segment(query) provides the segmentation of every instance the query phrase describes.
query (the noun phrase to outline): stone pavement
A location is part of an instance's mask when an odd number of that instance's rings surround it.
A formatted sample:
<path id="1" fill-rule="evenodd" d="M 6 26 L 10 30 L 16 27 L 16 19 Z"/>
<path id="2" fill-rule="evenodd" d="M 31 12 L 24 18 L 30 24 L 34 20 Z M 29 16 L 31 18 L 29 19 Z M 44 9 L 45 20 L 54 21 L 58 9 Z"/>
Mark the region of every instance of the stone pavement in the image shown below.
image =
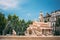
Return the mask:
<path id="1" fill-rule="evenodd" d="M 0 40 L 60 40 L 60 36 L 52 36 L 54 37 L 50 36 L 0 36 Z"/>

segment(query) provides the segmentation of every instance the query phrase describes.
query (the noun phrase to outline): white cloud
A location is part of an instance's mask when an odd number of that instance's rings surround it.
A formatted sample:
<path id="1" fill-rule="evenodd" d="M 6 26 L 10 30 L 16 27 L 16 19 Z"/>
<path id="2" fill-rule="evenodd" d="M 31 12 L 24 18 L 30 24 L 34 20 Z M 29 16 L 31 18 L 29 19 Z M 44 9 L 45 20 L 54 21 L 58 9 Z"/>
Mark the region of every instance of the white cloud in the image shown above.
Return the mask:
<path id="1" fill-rule="evenodd" d="M 16 8 L 18 5 L 18 1 L 16 0 L 0 0 L 0 9 L 7 9 Z"/>
<path id="2" fill-rule="evenodd" d="M 24 9 L 20 6 L 26 3 L 28 3 L 29 0 L 0 0 L 0 9 L 6 10 L 9 9 L 17 8 L 18 9 Z"/>

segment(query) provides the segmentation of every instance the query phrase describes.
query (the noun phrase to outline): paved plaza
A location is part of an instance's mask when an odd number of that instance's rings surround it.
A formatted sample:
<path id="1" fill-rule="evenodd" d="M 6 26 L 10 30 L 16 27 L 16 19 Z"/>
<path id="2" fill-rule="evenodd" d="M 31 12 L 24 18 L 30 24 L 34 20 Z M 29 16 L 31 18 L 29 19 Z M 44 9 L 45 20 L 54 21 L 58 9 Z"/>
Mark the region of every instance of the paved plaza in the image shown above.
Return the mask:
<path id="1" fill-rule="evenodd" d="M 0 40 L 59 40 L 60 38 L 60 36 L 41 36 L 43 37 L 39 36 L 0 36 Z"/>

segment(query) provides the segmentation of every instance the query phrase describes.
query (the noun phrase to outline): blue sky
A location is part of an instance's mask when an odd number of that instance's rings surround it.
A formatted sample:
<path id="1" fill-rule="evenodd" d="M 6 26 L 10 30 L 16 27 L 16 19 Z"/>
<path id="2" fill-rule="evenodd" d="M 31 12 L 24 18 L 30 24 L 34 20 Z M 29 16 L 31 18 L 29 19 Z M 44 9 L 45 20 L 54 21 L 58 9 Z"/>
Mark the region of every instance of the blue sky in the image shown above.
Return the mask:
<path id="1" fill-rule="evenodd" d="M 0 0 L 0 11 L 2 11 L 5 15 L 6 17 L 8 14 L 12 14 L 10 15 L 17 14 L 15 15 L 19 16 L 20 19 L 31 20 L 37 20 L 39 16 L 40 11 L 42 11 L 44 15 L 45 16 L 47 12 L 50 14 L 50 12 L 57 10 L 59 10 L 60 8 L 60 0 Z"/>

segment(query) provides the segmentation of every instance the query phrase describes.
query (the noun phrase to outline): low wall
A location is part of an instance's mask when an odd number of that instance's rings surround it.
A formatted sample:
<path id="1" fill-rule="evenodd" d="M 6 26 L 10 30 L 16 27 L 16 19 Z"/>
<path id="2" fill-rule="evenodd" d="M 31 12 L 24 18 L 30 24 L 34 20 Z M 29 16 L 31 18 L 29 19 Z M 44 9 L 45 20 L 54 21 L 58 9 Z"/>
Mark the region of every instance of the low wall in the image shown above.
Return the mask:
<path id="1" fill-rule="evenodd" d="M 51 36 L 44 37 L 38 36 L 39 37 L 35 36 L 37 37 L 31 36 L 0 36 L 0 40 L 60 40 L 60 39 L 59 35 L 58 37 L 56 36 L 51 37 Z"/>

